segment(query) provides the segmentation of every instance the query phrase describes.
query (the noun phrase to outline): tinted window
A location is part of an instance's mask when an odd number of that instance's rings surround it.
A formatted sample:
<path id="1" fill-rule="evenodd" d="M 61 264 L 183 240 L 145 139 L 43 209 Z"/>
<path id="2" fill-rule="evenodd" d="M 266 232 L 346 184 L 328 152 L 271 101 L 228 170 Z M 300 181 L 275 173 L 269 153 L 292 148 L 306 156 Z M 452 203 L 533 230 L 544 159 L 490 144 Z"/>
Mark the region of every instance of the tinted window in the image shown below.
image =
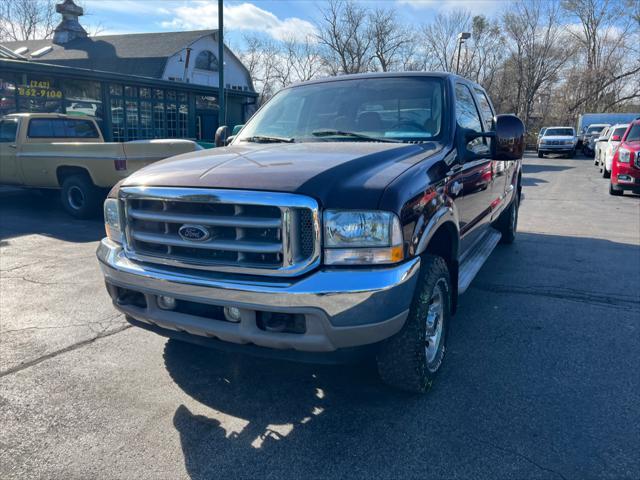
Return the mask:
<path id="1" fill-rule="evenodd" d="M 0 142 L 14 142 L 16 138 L 17 128 L 17 120 L 5 120 L 0 122 Z"/>
<path id="2" fill-rule="evenodd" d="M 627 127 L 621 127 L 614 130 L 612 135 L 617 135 L 621 137 L 623 136 L 627 129 Z"/>
<path id="3" fill-rule="evenodd" d="M 490 131 L 493 127 L 493 118 L 495 114 L 488 99 L 486 95 L 482 90 L 476 89 L 476 95 L 478 99 L 479 106 L 482 116 L 484 124 L 485 131 Z"/>
<path id="4" fill-rule="evenodd" d="M 468 87 L 462 84 L 456 84 L 456 116 L 457 122 L 461 127 L 482 133 L 482 126 L 480 116 L 470 91 Z M 484 139 L 479 136 L 467 144 L 468 149 L 477 153 L 488 149 Z"/>
<path id="5" fill-rule="evenodd" d="M 68 119 L 32 119 L 29 124 L 28 135 L 31 138 L 99 138 L 97 130 L 92 122 L 84 120 Z"/>

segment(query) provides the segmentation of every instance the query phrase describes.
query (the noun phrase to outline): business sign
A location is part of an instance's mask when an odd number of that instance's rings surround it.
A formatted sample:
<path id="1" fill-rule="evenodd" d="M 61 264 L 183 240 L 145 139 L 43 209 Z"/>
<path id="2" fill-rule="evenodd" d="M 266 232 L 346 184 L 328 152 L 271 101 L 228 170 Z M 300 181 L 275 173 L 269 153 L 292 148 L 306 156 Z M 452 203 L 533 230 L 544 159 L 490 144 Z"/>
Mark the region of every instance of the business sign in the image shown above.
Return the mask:
<path id="1" fill-rule="evenodd" d="M 18 86 L 17 88 L 19 96 L 36 98 L 55 99 L 61 99 L 63 96 L 62 91 L 57 89 L 52 88 L 49 81 L 45 81 L 31 80 L 28 85 Z"/>

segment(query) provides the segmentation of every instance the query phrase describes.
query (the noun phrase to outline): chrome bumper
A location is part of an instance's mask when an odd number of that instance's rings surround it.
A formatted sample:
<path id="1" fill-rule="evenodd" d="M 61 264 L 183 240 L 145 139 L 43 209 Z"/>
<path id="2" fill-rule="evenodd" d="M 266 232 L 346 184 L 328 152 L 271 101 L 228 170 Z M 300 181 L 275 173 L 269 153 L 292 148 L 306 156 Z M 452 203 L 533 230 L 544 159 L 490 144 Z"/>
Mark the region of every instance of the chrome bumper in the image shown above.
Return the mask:
<path id="1" fill-rule="evenodd" d="M 120 305 L 114 298 L 114 304 L 117 309 L 137 320 L 163 328 L 240 344 L 252 344 L 264 347 L 315 352 L 330 352 L 338 349 L 377 343 L 397 333 L 404 325 L 413 295 L 420 265 L 419 257 L 390 268 L 350 269 L 332 269 L 320 270 L 298 279 L 251 278 L 211 272 L 188 272 L 170 267 L 152 266 L 131 261 L 125 256 L 121 246 L 104 238 L 96 251 L 108 286 L 118 287 L 144 294 L 147 306 L 143 308 L 131 305 Z M 160 309 L 157 305 L 158 295 L 170 296 L 186 301 L 219 306 L 238 307 L 242 313 L 239 324 Z M 298 314 L 305 315 L 306 332 L 302 334 L 272 332 L 259 329 L 255 317 L 258 311 Z"/>
<path id="2" fill-rule="evenodd" d="M 574 149 L 576 147 L 573 145 L 557 145 L 543 144 L 538 147 L 539 152 L 540 151 L 570 151 Z"/>

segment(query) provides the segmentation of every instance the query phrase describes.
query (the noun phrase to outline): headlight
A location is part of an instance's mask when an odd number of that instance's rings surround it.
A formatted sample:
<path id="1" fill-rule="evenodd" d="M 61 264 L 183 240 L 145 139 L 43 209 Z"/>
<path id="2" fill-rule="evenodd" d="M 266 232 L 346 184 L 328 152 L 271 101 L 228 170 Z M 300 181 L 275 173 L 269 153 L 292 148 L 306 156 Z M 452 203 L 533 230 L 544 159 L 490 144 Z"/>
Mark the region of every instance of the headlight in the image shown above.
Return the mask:
<path id="1" fill-rule="evenodd" d="M 324 213 L 324 255 L 325 263 L 331 265 L 384 264 L 397 263 L 404 258 L 402 235 L 399 218 L 391 212 L 375 211 L 351 211 L 329 210 Z"/>
<path id="2" fill-rule="evenodd" d="M 618 151 L 618 161 L 621 163 L 630 163 L 631 157 L 631 151 L 628 150 L 623 148 L 619 148 Z"/>
<path id="3" fill-rule="evenodd" d="M 122 216 L 121 203 L 118 199 L 108 198 L 104 204 L 104 215 L 106 235 L 109 239 L 118 243 L 122 243 L 123 241 Z"/>

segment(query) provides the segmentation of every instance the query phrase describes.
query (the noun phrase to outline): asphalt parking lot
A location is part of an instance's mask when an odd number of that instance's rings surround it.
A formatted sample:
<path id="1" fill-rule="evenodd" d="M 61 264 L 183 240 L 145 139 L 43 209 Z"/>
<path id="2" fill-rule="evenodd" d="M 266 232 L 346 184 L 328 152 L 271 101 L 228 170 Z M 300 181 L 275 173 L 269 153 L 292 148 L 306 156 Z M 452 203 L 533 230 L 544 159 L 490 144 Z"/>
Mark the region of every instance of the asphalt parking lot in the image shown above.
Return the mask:
<path id="1" fill-rule="evenodd" d="M 332 367 L 285 363 L 219 353 L 165 339 L 128 326 L 110 305 L 94 254 L 103 230 L 101 222 L 70 220 L 54 200 L 34 193 L 10 189 L 0 192 L 0 478 L 297 478 L 301 477 L 540 478 L 640 478 L 640 196 L 612 197 L 590 159 L 538 158 L 526 156 L 523 181 L 525 197 L 520 214 L 519 235 L 514 245 L 498 247 L 462 299 L 451 329 L 448 358 L 433 389 L 423 397 L 389 391 L 379 381 L 372 366 Z"/>

